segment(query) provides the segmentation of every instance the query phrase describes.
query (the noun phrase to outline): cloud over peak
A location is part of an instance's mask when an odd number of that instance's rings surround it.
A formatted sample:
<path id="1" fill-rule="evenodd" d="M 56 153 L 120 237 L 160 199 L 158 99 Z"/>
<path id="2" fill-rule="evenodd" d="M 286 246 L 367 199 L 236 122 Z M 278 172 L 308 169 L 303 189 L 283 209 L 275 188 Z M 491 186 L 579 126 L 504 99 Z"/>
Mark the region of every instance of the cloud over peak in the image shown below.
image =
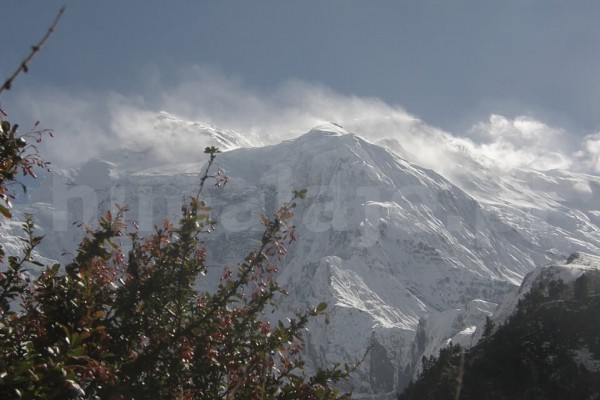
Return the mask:
<path id="1" fill-rule="evenodd" d="M 586 172 L 600 172 L 600 134 L 588 135 L 581 144 L 574 142 L 567 131 L 526 115 L 506 116 L 493 114 L 464 133 L 453 134 L 428 125 L 399 106 L 388 104 L 379 99 L 340 94 L 322 85 L 295 80 L 288 81 L 271 90 L 256 89 L 244 83 L 240 78 L 228 76 L 213 68 L 194 66 L 181 71 L 174 83 L 165 83 L 158 74 L 146 76 L 145 93 L 90 92 L 83 90 L 62 90 L 58 88 L 42 88 L 17 93 L 15 107 L 20 121 L 41 120 L 44 126 L 55 128 L 56 138 L 47 143 L 43 153 L 58 166 L 76 166 L 93 157 L 100 157 L 123 148 L 146 150 L 154 154 L 158 162 L 197 162 L 207 139 L 205 134 L 212 128 L 239 137 L 235 145 L 242 146 L 271 144 L 300 135 L 323 123 L 334 122 L 343 125 L 345 129 L 375 142 L 392 138 L 410 160 L 449 175 L 460 162 L 461 154 L 492 168 L 573 169 Z M 174 116 L 174 121 L 160 120 L 159 112 L 164 110 Z"/>

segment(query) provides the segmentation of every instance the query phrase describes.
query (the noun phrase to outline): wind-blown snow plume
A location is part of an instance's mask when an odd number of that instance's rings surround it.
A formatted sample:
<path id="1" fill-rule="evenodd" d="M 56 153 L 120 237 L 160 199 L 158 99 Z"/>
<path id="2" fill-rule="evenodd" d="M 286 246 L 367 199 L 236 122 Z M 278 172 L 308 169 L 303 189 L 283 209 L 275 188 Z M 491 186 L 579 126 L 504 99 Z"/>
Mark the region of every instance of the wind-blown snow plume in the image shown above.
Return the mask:
<path id="1" fill-rule="evenodd" d="M 600 131 L 589 135 L 584 138 L 581 148 L 575 155 L 577 160 L 581 162 L 584 167 L 585 168 L 595 173 L 600 173 Z"/>
<path id="2" fill-rule="evenodd" d="M 538 169 L 571 168 L 586 172 L 600 171 L 600 140 L 597 134 L 588 136 L 581 145 L 573 144 L 565 130 L 548 125 L 532 117 L 491 115 L 487 121 L 476 123 L 470 131 L 452 134 L 428 125 L 399 106 L 387 104 L 379 99 L 340 94 L 320 85 L 298 81 L 288 81 L 271 90 L 259 90 L 246 84 L 239 78 L 227 76 L 214 69 L 203 67 L 191 67 L 182 71 L 176 84 L 167 84 L 158 77 L 149 79 L 146 90 L 148 95 L 107 92 L 99 93 L 42 88 L 32 92 L 19 92 L 16 112 L 21 121 L 38 120 L 57 131 L 57 138 L 48 144 L 47 157 L 59 165 L 69 166 L 78 165 L 93 157 L 104 157 L 107 153 L 124 148 L 151 153 L 157 163 L 196 161 L 198 152 L 207 144 L 206 131 L 217 127 L 238 137 L 224 145 L 217 141 L 221 148 L 243 147 L 277 143 L 296 136 L 323 122 L 334 122 L 372 141 L 387 139 L 395 141 L 395 148 L 411 160 L 451 176 L 454 168 L 462 168 L 461 158 L 466 155 L 491 168 L 509 169 L 519 167 Z M 173 115 L 173 119 L 166 120 L 156 117 L 161 110 Z"/>
<path id="3" fill-rule="evenodd" d="M 477 123 L 471 131 L 482 138 L 481 143 L 477 146 L 481 153 L 494 160 L 501 160 L 509 167 L 526 167 L 543 170 L 552 169 L 568 169 L 572 163 L 568 156 L 561 151 L 564 147 L 566 133 L 562 130 L 545 124 L 527 116 L 519 116 L 513 119 L 498 115 L 491 115 L 488 123 Z"/>

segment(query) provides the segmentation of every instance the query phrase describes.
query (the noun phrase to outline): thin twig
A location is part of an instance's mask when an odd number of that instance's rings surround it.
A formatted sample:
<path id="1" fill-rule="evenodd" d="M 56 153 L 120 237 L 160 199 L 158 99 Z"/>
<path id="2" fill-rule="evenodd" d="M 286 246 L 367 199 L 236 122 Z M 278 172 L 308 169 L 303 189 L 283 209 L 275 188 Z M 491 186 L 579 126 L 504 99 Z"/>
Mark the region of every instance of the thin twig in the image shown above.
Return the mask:
<path id="1" fill-rule="evenodd" d="M 220 151 L 214 147 L 212 148 L 207 147 L 205 150 L 205 153 L 210 154 L 210 158 L 206 168 L 205 172 L 201 178 L 200 181 L 199 188 L 196 196 L 196 200 L 199 200 L 206 181 L 209 177 L 213 177 L 215 176 L 209 175 L 209 172 L 214 162 L 217 153 L 220 153 Z"/>
<path id="2" fill-rule="evenodd" d="M 31 51 L 28 56 L 24 59 L 18 67 L 8 79 L 4 83 L 0 89 L 0 94 L 6 90 L 10 90 L 13 81 L 17 78 L 19 74 L 28 72 L 28 64 L 33 58 L 41 49 L 47 40 L 51 35 L 54 31 L 57 25 L 65 10 L 66 6 L 62 6 L 53 22 L 46 33 L 40 41 L 35 45 L 31 47 Z"/>

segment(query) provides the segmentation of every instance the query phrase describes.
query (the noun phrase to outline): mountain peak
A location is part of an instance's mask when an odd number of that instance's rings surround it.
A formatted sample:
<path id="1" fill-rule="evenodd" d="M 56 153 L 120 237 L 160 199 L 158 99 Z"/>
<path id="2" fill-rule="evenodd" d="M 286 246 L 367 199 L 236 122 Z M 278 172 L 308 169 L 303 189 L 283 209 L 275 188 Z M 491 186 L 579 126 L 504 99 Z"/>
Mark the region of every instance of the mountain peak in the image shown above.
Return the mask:
<path id="1" fill-rule="evenodd" d="M 348 134 L 348 132 L 341 125 L 334 122 L 330 122 L 315 126 L 309 132 L 309 134 L 317 134 L 331 136 L 342 136 Z"/>

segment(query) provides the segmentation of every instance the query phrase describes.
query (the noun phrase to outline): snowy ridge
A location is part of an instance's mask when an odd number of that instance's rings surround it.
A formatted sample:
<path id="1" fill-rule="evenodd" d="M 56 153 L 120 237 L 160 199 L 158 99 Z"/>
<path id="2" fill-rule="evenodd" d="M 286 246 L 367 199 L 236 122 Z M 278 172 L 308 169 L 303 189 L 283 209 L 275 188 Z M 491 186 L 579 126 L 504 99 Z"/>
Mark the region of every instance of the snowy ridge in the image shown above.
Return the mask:
<path id="1" fill-rule="evenodd" d="M 224 150 L 229 150 L 241 147 L 251 147 L 257 144 L 255 141 L 250 141 L 242 135 L 234 131 L 223 129 L 219 129 L 215 126 L 196 121 L 185 121 L 165 111 L 161 111 L 157 115 L 154 126 L 157 131 L 161 131 L 171 135 L 179 135 L 181 138 L 187 134 L 201 135 L 207 138 L 207 146 L 212 144 Z"/>

